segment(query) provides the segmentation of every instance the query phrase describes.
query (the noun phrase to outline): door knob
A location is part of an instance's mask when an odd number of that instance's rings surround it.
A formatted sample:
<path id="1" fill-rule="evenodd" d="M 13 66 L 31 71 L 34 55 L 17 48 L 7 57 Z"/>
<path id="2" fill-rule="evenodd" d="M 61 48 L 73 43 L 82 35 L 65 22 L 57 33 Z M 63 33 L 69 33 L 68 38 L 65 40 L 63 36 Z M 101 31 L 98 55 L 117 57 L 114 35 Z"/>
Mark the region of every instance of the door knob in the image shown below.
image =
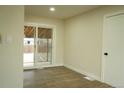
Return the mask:
<path id="1" fill-rule="evenodd" d="M 107 56 L 109 54 L 106 52 L 103 54 Z"/>

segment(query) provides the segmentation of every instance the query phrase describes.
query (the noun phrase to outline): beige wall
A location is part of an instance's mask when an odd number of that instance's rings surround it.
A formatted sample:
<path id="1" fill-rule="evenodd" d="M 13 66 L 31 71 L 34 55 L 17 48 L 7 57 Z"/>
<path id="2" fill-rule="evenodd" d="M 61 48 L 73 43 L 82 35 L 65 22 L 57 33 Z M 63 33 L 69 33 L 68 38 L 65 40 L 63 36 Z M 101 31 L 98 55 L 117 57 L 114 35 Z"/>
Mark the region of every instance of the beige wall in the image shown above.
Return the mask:
<path id="1" fill-rule="evenodd" d="M 22 54 L 23 50 L 22 46 L 23 44 L 23 32 L 24 16 L 24 7 L 22 6 L 0 6 L 0 12 L 1 10 L 0 17 L 0 33 L 2 37 L 2 43 L 0 43 L 0 87 L 23 87 L 23 64 L 22 66 L 23 60 Z M 6 42 L 7 40 L 7 35 L 9 39 L 10 38 L 8 43 Z"/>
<path id="2" fill-rule="evenodd" d="M 63 58 L 64 51 L 63 53 L 64 49 L 64 21 L 63 20 L 55 19 L 46 18 L 40 17 L 26 16 L 25 17 L 25 23 L 37 23 L 43 25 L 41 24 L 46 25 L 51 25 L 57 27 L 55 28 L 56 34 L 56 45 L 53 47 L 56 48 L 56 58 L 52 65 L 54 66 L 58 66 L 63 65 L 64 57 Z"/>
<path id="3" fill-rule="evenodd" d="M 53 65 L 62 65 L 64 61 L 64 65 L 75 70 L 80 71 L 78 72 L 89 74 L 95 78 L 99 79 L 101 76 L 101 63 L 102 45 L 102 41 L 103 21 L 103 16 L 108 13 L 115 12 L 119 10 L 124 10 L 124 6 L 105 6 L 85 13 L 78 16 L 73 17 L 69 19 L 65 20 L 65 30 L 64 27 L 64 22 L 63 20 L 53 19 L 38 17 L 25 16 L 25 22 L 31 22 L 35 23 L 51 25 L 55 25 L 56 27 L 56 61 Z M 24 11 L 24 7 L 22 6 L 0 6 L 0 11 L 2 11 L 2 13 L 0 13 L 0 33 L 2 37 L 3 41 L 0 45 L 0 87 L 22 87 L 23 85 L 23 56 L 22 57 L 23 51 L 23 31 Z M 12 41 L 10 43 L 6 43 L 6 36 L 12 37 Z"/>
<path id="4" fill-rule="evenodd" d="M 65 53 L 64 60 L 65 58 L 64 65 L 79 72 L 84 73 L 88 75 L 94 77 L 92 78 L 100 79 L 101 77 L 101 66 L 102 48 L 102 39 L 103 23 L 103 19 L 104 15 L 109 13 L 114 12 L 121 10 L 124 10 L 124 6 L 105 6 L 98 8 L 85 13 L 78 16 L 76 16 L 66 20 L 65 23 L 65 48 L 64 55 Z"/>

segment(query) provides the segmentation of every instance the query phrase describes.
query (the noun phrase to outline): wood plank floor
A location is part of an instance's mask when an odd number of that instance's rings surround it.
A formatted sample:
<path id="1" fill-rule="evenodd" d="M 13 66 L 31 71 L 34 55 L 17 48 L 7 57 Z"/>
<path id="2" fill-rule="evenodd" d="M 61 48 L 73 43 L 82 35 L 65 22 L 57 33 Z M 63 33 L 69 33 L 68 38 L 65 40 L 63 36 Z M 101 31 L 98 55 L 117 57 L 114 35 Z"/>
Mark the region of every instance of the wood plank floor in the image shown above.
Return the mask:
<path id="1" fill-rule="evenodd" d="M 86 79 L 84 79 L 85 75 L 80 74 L 65 67 L 61 66 L 59 67 L 53 67 L 41 69 L 35 70 L 30 70 L 24 71 L 24 88 L 108 88 L 112 87 L 108 85 L 95 80 L 96 81 L 90 81 Z"/>

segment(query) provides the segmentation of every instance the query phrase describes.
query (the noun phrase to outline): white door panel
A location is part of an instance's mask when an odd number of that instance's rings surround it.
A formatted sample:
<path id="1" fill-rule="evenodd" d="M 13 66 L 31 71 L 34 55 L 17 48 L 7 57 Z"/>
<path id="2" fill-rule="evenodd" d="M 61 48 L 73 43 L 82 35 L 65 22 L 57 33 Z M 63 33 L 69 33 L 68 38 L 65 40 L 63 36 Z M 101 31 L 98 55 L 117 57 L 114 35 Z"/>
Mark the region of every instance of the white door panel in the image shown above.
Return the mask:
<path id="1" fill-rule="evenodd" d="M 104 31 L 103 42 L 103 52 L 107 52 L 108 54 L 109 55 L 104 55 L 104 72 L 103 70 L 104 74 L 104 81 L 116 87 L 124 87 L 124 15 L 122 14 L 120 15 L 119 15 L 108 17 L 105 18 L 105 23 L 104 27 L 105 27 Z"/>

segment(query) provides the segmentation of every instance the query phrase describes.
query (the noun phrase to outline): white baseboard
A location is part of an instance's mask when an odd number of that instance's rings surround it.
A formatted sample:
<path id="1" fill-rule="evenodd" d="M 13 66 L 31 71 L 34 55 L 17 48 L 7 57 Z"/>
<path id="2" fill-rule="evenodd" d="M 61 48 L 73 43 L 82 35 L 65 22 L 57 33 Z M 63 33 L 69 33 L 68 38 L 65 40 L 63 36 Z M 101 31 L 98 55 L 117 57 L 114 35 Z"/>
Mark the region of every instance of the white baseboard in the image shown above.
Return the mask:
<path id="1" fill-rule="evenodd" d="M 50 65 L 46 65 L 42 66 L 43 68 L 48 67 L 54 67 L 59 66 L 63 66 L 63 64 L 48 64 Z"/>
<path id="2" fill-rule="evenodd" d="M 29 67 L 23 67 L 24 70 L 35 69 L 37 69 L 37 67 L 33 66 Z"/>
<path id="3" fill-rule="evenodd" d="M 100 77 L 94 75 L 81 69 L 79 69 L 71 65 L 66 65 L 68 64 L 64 65 L 66 67 L 79 73 L 92 78 L 101 82 L 102 82 Z"/>
<path id="4" fill-rule="evenodd" d="M 59 66 L 63 66 L 63 64 L 44 64 L 42 65 L 29 67 L 25 67 L 23 68 L 24 70 L 29 69 L 42 69 L 46 67 L 54 67 Z"/>

